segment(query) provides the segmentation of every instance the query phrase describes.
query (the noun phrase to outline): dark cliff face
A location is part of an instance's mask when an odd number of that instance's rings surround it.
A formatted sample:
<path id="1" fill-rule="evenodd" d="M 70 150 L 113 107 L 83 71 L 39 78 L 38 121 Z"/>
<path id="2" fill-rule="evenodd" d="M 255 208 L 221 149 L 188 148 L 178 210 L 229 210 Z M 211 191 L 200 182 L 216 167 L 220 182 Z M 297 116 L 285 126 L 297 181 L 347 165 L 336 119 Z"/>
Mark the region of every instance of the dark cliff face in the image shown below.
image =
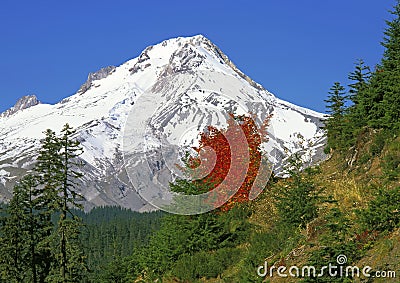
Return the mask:
<path id="1" fill-rule="evenodd" d="M 40 104 L 40 102 L 35 95 L 26 95 L 28 96 L 24 96 L 17 101 L 15 105 L 11 108 L 0 114 L 0 117 L 3 118 L 9 117 L 17 112 L 31 107 Z"/>
<path id="2" fill-rule="evenodd" d="M 109 75 L 114 72 L 116 67 L 114 66 L 108 66 L 103 68 L 93 73 L 89 73 L 87 81 L 81 86 L 78 92 L 79 93 L 83 94 L 84 93 L 91 88 L 92 84 L 93 81 L 98 80 L 105 78 Z"/>

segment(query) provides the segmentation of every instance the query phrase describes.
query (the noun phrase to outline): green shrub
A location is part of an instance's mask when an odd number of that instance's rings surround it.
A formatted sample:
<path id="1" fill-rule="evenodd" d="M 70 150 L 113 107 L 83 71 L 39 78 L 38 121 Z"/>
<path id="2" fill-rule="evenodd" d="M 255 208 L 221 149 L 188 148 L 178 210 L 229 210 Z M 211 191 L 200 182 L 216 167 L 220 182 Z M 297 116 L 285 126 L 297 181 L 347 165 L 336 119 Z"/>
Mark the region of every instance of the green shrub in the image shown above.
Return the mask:
<path id="1" fill-rule="evenodd" d="M 301 228 L 305 228 L 306 224 L 318 216 L 318 209 L 317 205 L 320 200 L 319 193 L 313 182 L 311 177 L 318 172 L 318 169 L 307 168 L 301 173 L 302 165 L 301 157 L 295 154 L 294 156 L 289 159 L 288 164 L 285 169 L 285 172 L 290 176 L 290 180 L 286 182 L 287 186 L 280 186 L 276 195 L 276 206 L 280 217 L 280 221 L 285 223 L 288 225 L 300 226 Z"/>
<path id="2" fill-rule="evenodd" d="M 395 154 L 397 155 L 388 155 L 384 157 L 382 165 L 383 174 L 389 181 L 393 181 L 398 180 L 400 173 L 400 154 Z"/>
<path id="3" fill-rule="evenodd" d="M 324 217 L 326 223 L 320 228 L 326 231 L 319 240 L 320 247 L 318 249 L 312 250 L 308 261 L 307 265 L 316 267 L 317 274 L 321 270 L 322 266 L 326 266 L 330 263 L 334 265 L 338 265 L 336 260 L 338 255 L 345 255 L 350 263 L 356 262 L 361 257 L 361 253 L 357 248 L 356 242 L 351 239 L 352 235 L 350 228 L 350 221 L 337 207 L 333 207 Z M 353 282 L 350 278 L 333 277 L 325 273 L 324 276 L 309 277 L 302 280 L 302 282 Z"/>
<path id="4" fill-rule="evenodd" d="M 386 178 L 390 181 L 395 181 L 399 179 L 400 173 L 400 141 L 395 140 L 389 144 L 388 149 L 384 157 L 383 156 L 382 169 L 383 173 Z"/>
<path id="5" fill-rule="evenodd" d="M 239 273 L 233 278 L 229 278 L 229 282 L 264 282 L 262 278 L 257 275 L 256 271 L 258 266 L 263 265 L 266 258 L 276 255 L 279 260 L 279 255 L 285 256 L 287 254 L 297 246 L 305 237 L 301 234 L 300 235 L 298 228 L 282 222 L 278 222 L 267 231 L 255 231 L 251 236 L 249 240 L 250 245 L 247 249 L 246 255 L 240 263 L 239 267 L 240 269 Z"/>
<path id="6" fill-rule="evenodd" d="M 392 231 L 396 228 L 400 227 L 400 187 L 393 189 L 380 189 L 377 191 L 377 195 L 375 199 L 370 202 L 368 208 L 359 212 L 360 219 L 364 227 L 369 230 L 384 231 Z"/>
<path id="7" fill-rule="evenodd" d="M 372 143 L 370 146 L 370 150 L 369 150 L 372 156 L 379 156 L 381 153 L 385 145 L 385 143 L 388 137 L 388 133 L 386 131 L 382 130 L 381 131 L 377 133 L 373 139 Z"/>
<path id="8" fill-rule="evenodd" d="M 233 248 L 223 248 L 213 252 L 201 251 L 192 255 L 188 254 L 182 255 L 180 259 L 176 263 L 172 271 L 172 275 L 180 279 L 181 280 L 193 282 L 193 280 L 204 278 L 215 278 L 219 276 L 230 266 L 236 263 L 240 258 L 240 250 Z"/>
<path id="9" fill-rule="evenodd" d="M 366 153 L 362 154 L 358 160 L 358 163 L 361 164 L 365 164 L 370 160 L 371 160 L 372 157 L 370 153 Z"/>
<path id="10" fill-rule="evenodd" d="M 211 276 L 210 274 L 219 274 L 220 270 L 224 265 L 218 264 L 211 267 L 202 262 L 211 256 L 223 262 L 221 254 L 225 253 L 224 249 L 234 248 L 250 237 L 249 233 L 251 226 L 247 220 L 249 213 L 249 209 L 244 205 L 233 207 L 230 211 L 224 212 L 218 214 L 213 212 L 197 215 L 188 216 L 186 215 L 169 215 L 163 218 L 160 229 L 151 237 L 148 245 L 140 257 L 139 261 L 140 269 L 148 269 L 153 275 L 161 277 L 170 274 L 171 270 L 175 270 L 175 275 L 183 278 L 188 275 L 191 278 L 198 278 L 198 276 Z M 207 266 L 212 270 L 208 273 L 203 270 L 203 266 Z M 202 264 L 201 268 L 198 264 Z"/>

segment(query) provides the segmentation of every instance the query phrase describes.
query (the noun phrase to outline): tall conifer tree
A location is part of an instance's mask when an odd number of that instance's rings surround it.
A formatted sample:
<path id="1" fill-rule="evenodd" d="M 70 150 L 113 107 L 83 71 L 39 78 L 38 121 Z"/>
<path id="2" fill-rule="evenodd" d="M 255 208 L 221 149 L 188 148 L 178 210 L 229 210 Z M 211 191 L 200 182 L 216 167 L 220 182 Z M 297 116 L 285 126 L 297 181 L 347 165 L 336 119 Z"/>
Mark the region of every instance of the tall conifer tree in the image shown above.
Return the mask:
<path id="1" fill-rule="evenodd" d="M 18 184 L 14 187 L 13 196 L 6 210 L 6 217 L 0 231 L 1 236 L 0 249 L 1 255 L 0 260 L 1 276 L 2 282 L 23 282 L 26 276 L 25 271 L 27 266 L 26 257 L 28 251 L 28 247 L 26 243 L 27 235 L 25 227 L 26 221 L 26 215 L 24 214 L 23 203 L 23 190 L 21 185 Z"/>
<path id="2" fill-rule="evenodd" d="M 393 20 L 386 21 L 387 27 L 382 44 L 385 49 L 381 64 L 377 66 L 375 71 L 371 77 L 368 89 L 362 92 L 362 96 L 359 97 L 358 102 L 360 105 L 360 109 L 369 126 L 376 128 L 400 128 L 400 83 L 400 31 L 400 1 L 398 1 L 392 12 Z"/>
<path id="3" fill-rule="evenodd" d="M 349 99 L 353 104 L 349 107 L 347 115 L 345 121 L 348 125 L 348 127 L 354 137 L 358 134 L 358 130 L 362 127 L 366 125 L 366 109 L 364 109 L 365 105 L 359 102 L 363 102 L 365 95 L 368 95 L 368 83 L 371 76 L 370 68 L 366 66 L 363 60 L 360 59 L 355 62 L 355 70 L 348 75 L 348 79 L 352 81 L 349 85 Z"/>
<path id="4" fill-rule="evenodd" d="M 344 116 L 346 112 L 346 108 L 345 104 L 347 97 L 345 89 L 339 82 L 335 82 L 333 86 L 330 89 L 328 99 L 326 100 L 328 112 L 330 115 L 325 122 L 325 127 L 327 131 L 328 143 L 327 148 L 337 148 L 342 143 L 344 136 L 344 130 L 346 127 L 345 123 Z"/>
<path id="5" fill-rule="evenodd" d="M 83 152 L 80 143 L 73 137 L 75 132 L 67 123 L 58 138 L 52 130 L 46 130 L 46 137 L 43 141 L 42 150 L 38 159 L 37 171 L 40 175 L 40 179 L 45 189 L 45 194 L 49 208 L 58 215 L 57 228 L 53 235 L 53 251 L 56 262 L 52 269 L 50 278 L 50 282 L 80 282 L 85 275 L 87 269 L 86 264 L 86 259 L 79 241 L 80 229 L 82 225 L 82 220 L 71 212 L 71 208 L 83 208 L 78 202 L 82 197 L 77 191 L 78 180 L 83 176 L 78 170 L 80 165 L 79 156 Z"/>

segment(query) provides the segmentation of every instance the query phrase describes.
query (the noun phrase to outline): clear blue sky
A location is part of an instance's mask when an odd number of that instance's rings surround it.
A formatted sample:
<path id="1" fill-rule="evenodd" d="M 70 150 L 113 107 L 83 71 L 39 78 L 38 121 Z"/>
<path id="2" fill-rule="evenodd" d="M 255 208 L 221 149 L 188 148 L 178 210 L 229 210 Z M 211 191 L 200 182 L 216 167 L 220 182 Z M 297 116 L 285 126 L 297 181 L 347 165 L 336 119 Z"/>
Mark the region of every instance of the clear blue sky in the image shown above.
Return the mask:
<path id="1" fill-rule="evenodd" d="M 194 1 L 122 1 L 82 0 L 78 1 L 2 0 L 0 8 L 0 112 L 12 106 L 19 97 L 29 94 L 36 94 L 42 102 L 55 103 L 65 97 L 72 95 L 86 79 L 88 73 L 109 65 L 118 65 L 139 55 L 145 47 L 172 37 L 203 34 L 221 48 L 242 71 L 280 98 L 319 111 L 325 111 L 323 99 L 335 80 L 347 84 L 347 74 L 353 70 L 353 63 L 358 58 L 363 58 L 368 65 L 374 66 L 380 60 L 383 50 L 380 45 L 385 27 L 385 20 L 390 18 L 389 12 L 396 0 L 300 0 L 220 1 L 216 0 Z"/>

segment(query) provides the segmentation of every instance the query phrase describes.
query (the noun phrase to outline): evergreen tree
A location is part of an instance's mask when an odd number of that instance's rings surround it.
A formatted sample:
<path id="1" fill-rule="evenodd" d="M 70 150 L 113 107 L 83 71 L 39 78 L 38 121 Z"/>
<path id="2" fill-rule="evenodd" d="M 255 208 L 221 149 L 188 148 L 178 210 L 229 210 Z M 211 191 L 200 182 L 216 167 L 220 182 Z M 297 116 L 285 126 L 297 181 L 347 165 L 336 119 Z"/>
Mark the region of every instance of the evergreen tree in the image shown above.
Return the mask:
<path id="1" fill-rule="evenodd" d="M 391 13 L 395 18 L 391 21 L 386 21 L 387 26 L 388 26 L 384 33 L 385 35 L 382 44 L 385 50 L 382 61 L 382 66 L 385 71 L 399 70 L 400 54 L 400 1 L 397 1 L 397 3 L 394 7 L 394 9 Z"/>
<path id="2" fill-rule="evenodd" d="M 60 154 L 61 146 L 55 132 L 49 129 L 44 132 L 46 137 L 40 142 L 42 143 L 38 158 L 37 157 L 38 162 L 34 169 L 38 177 L 39 183 L 43 186 L 43 190 L 45 199 L 45 204 L 49 209 L 50 213 L 52 213 L 59 208 L 62 204 L 57 203 L 58 199 L 58 188 L 61 186 L 59 174 L 59 170 L 62 165 L 61 157 Z"/>
<path id="3" fill-rule="evenodd" d="M 377 128 L 400 128 L 400 110 L 398 106 L 400 105 L 400 54 L 400 2 L 398 2 L 392 12 L 394 16 L 393 20 L 387 22 L 387 27 L 382 44 L 385 49 L 381 64 L 377 66 L 376 70 L 371 77 L 369 87 L 361 92 L 358 102 L 360 105 L 359 109 L 366 120 L 368 125 Z"/>
<path id="4" fill-rule="evenodd" d="M 382 121 L 383 126 L 398 128 L 400 127 L 400 111 L 399 107 L 400 103 L 400 49 L 400 1 L 398 1 L 392 12 L 394 19 L 386 22 L 388 26 L 385 32 L 385 37 L 382 44 L 385 48 L 384 55 L 382 61 L 383 72 L 378 75 L 382 77 L 382 85 L 384 88 L 383 100 L 382 105 L 385 109 Z"/>
<path id="5" fill-rule="evenodd" d="M 210 271 L 214 277 L 238 259 L 231 256 L 231 250 L 249 238 L 249 228 L 252 226 L 247 222 L 250 212 L 247 206 L 242 203 L 233 207 L 229 210 L 217 213 L 213 212 L 202 214 L 189 216 L 185 215 L 168 215 L 162 219 L 160 230 L 156 231 L 150 238 L 148 245 L 138 253 L 133 254 L 130 270 L 131 276 L 137 276 L 140 274 L 146 274 L 147 278 L 143 278 L 145 282 L 152 282 L 168 274 L 177 277 L 185 282 L 192 282 L 196 279 L 204 277 L 209 277 Z M 225 264 L 221 258 L 222 254 L 229 258 L 224 258 Z M 219 270 L 216 275 L 214 270 Z"/>
<path id="6" fill-rule="evenodd" d="M 27 265 L 26 256 L 28 252 L 28 247 L 26 243 L 27 237 L 25 226 L 26 222 L 26 216 L 23 207 L 23 190 L 21 185 L 17 184 L 14 188 L 13 196 L 6 210 L 6 217 L 4 223 L 1 228 L 1 236 L 2 240 L 0 244 L 0 251 L 1 255 L 0 259 L 1 279 L 5 282 L 23 282 L 26 276 L 25 272 Z"/>
<path id="7" fill-rule="evenodd" d="M 19 183 L 14 189 L 14 194 L 6 213 L 6 220 L 1 233 L 3 237 L 1 252 L 4 261 L 1 263 L 4 269 L 11 277 L 6 278 L 20 283 L 21 274 L 30 282 L 44 282 L 50 268 L 51 258 L 49 255 L 49 248 L 46 244 L 46 237 L 52 229 L 52 224 L 43 209 L 43 201 L 42 192 L 38 185 L 37 179 L 33 175 L 29 174 L 21 179 Z"/>
<path id="8" fill-rule="evenodd" d="M 299 154 L 296 153 L 288 159 L 288 163 L 285 167 L 285 173 L 290 176 L 290 180 L 288 182 L 288 186 L 280 186 L 276 198 L 277 200 L 276 205 L 281 222 L 296 227 L 305 228 L 307 223 L 317 217 L 318 213 L 318 209 L 317 204 L 320 199 L 318 191 L 310 177 L 313 172 L 311 168 L 306 168 L 304 173 L 301 172 L 303 164 Z"/>
<path id="9" fill-rule="evenodd" d="M 358 59 L 356 63 L 355 64 L 355 70 L 348 75 L 348 77 L 352 82 L 353 83 L 349 84 L 350 89 L 349 91 L 350 95 L 349 97 L 352 102 L 356 105 L 358 104 L 358 94 L 364 89 L 365 89 L 367 83 L 371 76 L 370 68 L 369 67 L 365 65 L 364 61 L 362 59 Z"/>
<path id="10" fill-rule="evenodd" d="M 31 282 L 43 282 L 48 274 L 50 269 L 50 265 L 52 260 L 50 254 L 50 248 L 48 244 L 48 237 L 51 233 L 53 227 L 49 214 L 44 206 L 44 201 L 42 189 L 38 187 L 37 178 L 29 173 L 20 182 L 23 195 L 23 207 L 26 218 L 26 227 L 28 238 L 26 242 L 29 248 L 27 258 L 29 261 L 28 265 L 31 272 Z"/>
<path id="11" fill-rule="evenodd" d="M 325 122 L 325 127 L 327 131 L 328 143 L 327 148 L 337 148 L 342 146 L 343 141 L 347 141 L 347 138 L 344 131 L 346 128 L 344 116 L 346 113 L 346 108 L 345 104 L 347 97 L 345 89 L 339 82 L 335 82 L 328 93 L 329 95 L 327 100 L 324 101 L 327 102 L 328 113 L 331 114 Z"/>
<path id="12" fill-rule="evenodd" d="M 349 112 L 347 117 L 351 122 L 351 126 L 355 136 L 357 131 L 357 130 L 366 125 L 366 109 L 364 109 L 365 105 L 359 102 L 364 102 L 364 95 L 368 94 L 368 82 L 371 76 L 370 67 L 366 66 L 363 60 L 359 58 L 355 65 L 355 70 L 348 75 L 348 78 L 353 82 L 348 85 L 350 89 L 349 90 L 350 95 L 349 96 L 350 101 L 354 104 L 349 107 Z"/>
<path id="13" fill-rule="evenodd" d="M 43 142 L 42 149 L 38 158 L 39 162 L 36 169 L 40 176 L 40 180 L 44 187 L 47 204 L 53 213 L 57 213 L 58 217 L 57 229 L 52 236 L 53 251 L 56 262 L 53 266 L 50 278 L 50 282 L 78 282 L 84 277 L 87 270 L 86 259 L 79 241 L 80 229 L 82 225 L 82 220 L 71 211 L 72 207 L 82 208 L 78 201 L 83 198 L 76 190 L 77 184 L 82 175 L 77 169 L 81 164 L 78 160 L 79 155 L 83 153 L 79 141 L 72 139 L 75 132 L 67 123 L 63 128 L 61 137 L 57 137 L 53 131 L 49 130 L 46 131 L 46 137 Z"/>
<path id="14" fill-rule="evenodd" d="M 345 89 L 339 82 L 335 82 L 333 86 L 330 88 L 329 95 L 327 100 L 324 101 L 328 103 L 327 107 L 329 113 L 334 117 L 341 117 L 344 115 L 345 111 L 345 101 L 347 98 L 345 91 Z"/>

